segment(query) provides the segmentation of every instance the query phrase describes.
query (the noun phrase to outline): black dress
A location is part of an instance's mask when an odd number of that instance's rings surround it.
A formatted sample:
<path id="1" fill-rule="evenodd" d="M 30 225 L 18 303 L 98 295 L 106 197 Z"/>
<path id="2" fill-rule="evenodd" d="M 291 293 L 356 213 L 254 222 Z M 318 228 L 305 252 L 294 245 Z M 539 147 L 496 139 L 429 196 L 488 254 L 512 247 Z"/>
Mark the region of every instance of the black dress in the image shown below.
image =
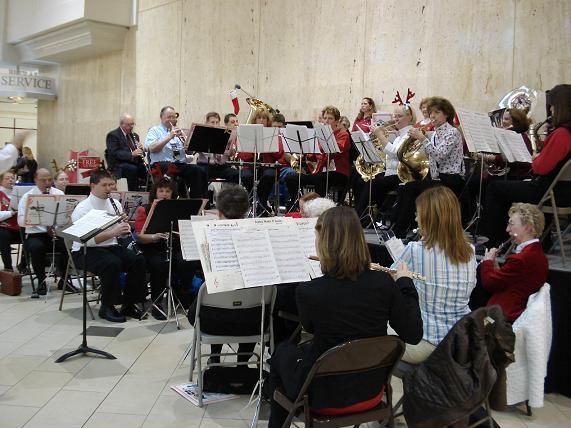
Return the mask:
<path id="1" fill-rule="evenodd" d="M 314 335 L 313 340 L 299 346 L 286 342 L 279 345 L 272 357 L 270 379 L 272 395 L 275 387 L 281 385 L 288 396 L 294 399 L 302 385 L 307 374 L 318 357 L 330 348 L 352 339 L 382 336 L 387 335 L 387 321 L 399 335 L 403 341 L 413 344 L 420 342 L 423 332 L 417 292 L 411 279 L 402 277 L 395 283 L 390 275 L 381 272 L 367 271 L 359 276 L 356 281 L 336 279 L 326 275 L 298 287 L 296 294 L 300 318 L 304 329 Z M 366 379 L 353 376 L 335 384 L 328 384 L 320 391 L 312 391 L 312 407 L 345 407 L 371 398 L 379 393 L 376 381 L 369 385 Z M 280 427 L 288 413 L 276 403 L 272 402 L 269 427 Z M 351 392 L 342 393 L 339 388 Z"/>

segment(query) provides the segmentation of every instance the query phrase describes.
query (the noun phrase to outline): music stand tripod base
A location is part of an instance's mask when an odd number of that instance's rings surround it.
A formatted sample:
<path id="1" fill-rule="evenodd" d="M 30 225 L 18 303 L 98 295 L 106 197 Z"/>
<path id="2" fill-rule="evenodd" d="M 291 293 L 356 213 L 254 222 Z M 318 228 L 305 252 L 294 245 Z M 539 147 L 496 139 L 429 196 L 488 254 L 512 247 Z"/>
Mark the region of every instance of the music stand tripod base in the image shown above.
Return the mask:
<path id="1" fill-rule="evenodd" d="M 73 356 L 82 354 L 86 354 L 90 353 L 102 356 L 108 359 L 116 359 L 116 357 L 111 354 L 107 352 L 89 347 L 87 344 L 82 344 L 75 350 L 67 353 L 59 357 L 55 362 L 60 363 Z"/>

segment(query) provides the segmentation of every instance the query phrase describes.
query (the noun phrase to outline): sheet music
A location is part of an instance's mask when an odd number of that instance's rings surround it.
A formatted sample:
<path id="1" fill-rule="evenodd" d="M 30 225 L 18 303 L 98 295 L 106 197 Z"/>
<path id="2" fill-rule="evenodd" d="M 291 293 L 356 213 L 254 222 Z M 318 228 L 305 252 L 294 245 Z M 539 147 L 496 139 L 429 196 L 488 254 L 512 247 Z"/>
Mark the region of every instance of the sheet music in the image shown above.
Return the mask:
<path id="1" fill-rule="evenodd" d="M 288 153 L 302 153 L 301 143 L 309 138 L 308 133 L 308 128 L 305 126 L 295 125 L 291 124 L 287 124 L 285 129 L 282 129 L 283 143 L 284 151 Z"/>
<path id="2" fill-rule="evenodd" d="M 75 236 L 77 238 L 81 238 L 89 233 L 106 225 L 111 221 L 115 219 L 119 219 L 119 217 L 108 213 L 104 210 L 94 210 L 96 209 L 90 211 L 86 214 L 74 222 L 72 226 L 71 226 L 62 231 L 69 235 Z"/>
<path id="3" fill-rule="evenodd" d="M 124 193 L 122 201 L 123 210 L 127 215 L 129 219 L 132 219 L 138 207 L 145 205 L 149 203 L 149 192 L 128 191 Z"/>
<path id="4" fill-rule="evenodd" d="M 279 128 L 275 127 L 263 127 L 262 131 L 263 145 L 264 151 L 261 151 L 261 153 L 279 153 Z"/>
<path id="5" fill-rule="evenodd" d="M 522 135 L 510 130 L 498 128 L 493 128 L 496 140 L 502 152 L 506 157 L 509 162 L 523 162 L 530 163 L 532 162 L 532 158 L 526 146 Z"/>
<path id="6" fill-rule="evenodd" d="M 315 129 L 308 129 L 308 139 L 302 142 L 301 146 L 304 154 L 317 154 L 322 153 L 317 139 L 315 135 Z"/>
<path id="7" fill-rule="evenodd" d="M 297 234 L 299 237 L 301 247 L 306 258 L 310 256 L 316 256 L 317 252 L 315 244 L 315 225 L 317 221 L 317 218 L 303 218 L 299 219 L 293 219 L 297 227 Z M 308 261 L 307 265 L 309 269 L 308 273 L 310 274 L 311 278 L 316 278 L 324 275 L 322 274 L 319 261 L 309 260 Z"/>
<path id="8" fill-rule="evenodd" d="M 334 154 L 335 153 L 340 153 L 340 150 L 336 141 L 333 130 L 329 124 L 315 124 L 314 127 L 315 135 L 324 153 Z"/>
<path id="9" fill-rule="evenodd" d="M 71 216 L 74 210 L 78 203 L 87 198 L 87 195 L 58 195 L 57 199 L 59 203 L 58 212 L 56 220 L 56 225 L 66 225 L 72 223 Z"/>
<path id="10" fill-rule="evenodd" d="M 35 187 L 35 185 L 31 185 L 27 186 L 14 186 L 12 190 L 12 192 L 10 196 L 10 203 L 9 207 L 14 211 L 18 211 L 18 207 L 21 197 L 26 193 Z"/>
<path id="11" fill-rule="evenodd" d="M 56 213 L 58 209 L 58 201 L 56 195 L 42 194 L 38 194 L 34 195 L 28 195 L 28 201 L 26 205 L 26 209 L 24 221 L 26 226 L 51 226 L 55 225 Z"/>
<path id="12" fill-rule="evenodd" d="M 405 247 L 401 239 L 395 237 L 391 237 L 391 238 L 385 241 L 384 240 L 384 244 L 392 258 L 394 262 L 398 259 L 405 249 Z"/>
<path id="13" fill-rule="evenodd" d="M 493 128 L 487 113 L 474 112 L 463 109 L 458 109 L 457 111 L 460 121 L 465 139 L 470 152 L 502 153 L 496 140 Z"/>
<path id="14" fill-rule="evenodd" d="M 237 256 L 245 287 L 253 287 L 277 284 L 281 282 L 268 231 L 232 231 L 232 241 Z"/>
<path id="15" fill-rule="evenodd" d="M 238 225 L 221 225 L 221 227 L 215 223 L 211 224 L 207 225 L 206 231 L 206 235 L 210 257 L 211 268 L 213 272 L 217 272 L 231 270 L 239 270 L 240 266 L 238 261 L 237 256 L 232 239 L 232 232 L 238 229 Z"/>
<path id="16" fill-rule="evenodd" d="M 259 153 L 263 152 L 263 128 L 264 128 L 262 124 L 246 124 L 244 125 L 239 125 L 237 133 L 238 149 L 240 152 L 251 153 Z"/>
<path id="17" fill-rule="evenodd" d="M 356 147 L 359 152 L 363 157 L 365 162 L 370 163 L 378 163 L 383 161 L 379 153 L 372 142 L 367 134 L 360 129 L 359 130 L 351 133 L 351 137 Z"/>
<path id="18" fill-rule="evenodd" d="M 292 234 L 292 229 L 294 230 L 295 224 L 292 218 L 288 217 L 272 217 L 268 218 L 261 218 L 247 219 L 243 220 L 245 227 L 250 230 L 263 231 L 268 231 L 274 256 L 282 283 L 301 282 L 309 281 L 311 279 L 309 273 L 309 261 L 302 252 L 298 251 L 301 247 L 301 243 L 296 233 Z"/>
<path id="19" fill-rule="evenodd" d="M 184 261 L 200 260 L 200 255 L 198 245 L 194 233 L 192 222 L 201 221 L 211 221 L 216 219 L 216 216 L 209 215 L 207 216 L 191 216 L 191 220 L 184 220 L 182 219 L 178 220 L 180 239 L 180 243 L 182 256 Z"/>

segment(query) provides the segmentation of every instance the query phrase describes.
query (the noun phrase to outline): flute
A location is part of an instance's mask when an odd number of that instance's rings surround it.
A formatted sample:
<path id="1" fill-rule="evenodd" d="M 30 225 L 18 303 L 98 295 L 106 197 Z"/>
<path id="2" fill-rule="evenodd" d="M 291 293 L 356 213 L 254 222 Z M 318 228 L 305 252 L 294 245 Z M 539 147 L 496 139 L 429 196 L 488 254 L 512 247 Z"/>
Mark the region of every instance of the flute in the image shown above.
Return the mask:
<path id="1" fill-rule="evenodd" d="M 385 272 L 390 274 L 394 274 L 398 271 L 396 269 L 392 269 L 381 265 L 377 263 L 371 263 L 369 268 L 371 269 L 369 270 L 380 271 Z M 412 272 L 411 273 L 412 279 L 415 279 L 421 281 L 426 281 L 426 277 L 418 273 Z M 308 258 L 315 261 L 319 261 L 319 257 L 315 256 L 309 256 Z"/>

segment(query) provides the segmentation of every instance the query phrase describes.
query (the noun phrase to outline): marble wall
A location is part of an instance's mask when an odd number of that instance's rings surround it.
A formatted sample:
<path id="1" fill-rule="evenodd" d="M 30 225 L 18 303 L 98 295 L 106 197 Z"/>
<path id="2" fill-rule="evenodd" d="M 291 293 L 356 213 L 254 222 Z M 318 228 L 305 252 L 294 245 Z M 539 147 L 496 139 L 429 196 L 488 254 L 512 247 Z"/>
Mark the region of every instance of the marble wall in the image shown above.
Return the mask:
<path id="1" fill-rule="evenodd" d="M 125 111 L 135 113 L 138 133 L 144 135 L 148 127 L 157 123 L 160 108 L 170 103 L 180 110 L 183 125 L 202 120 L 206 111 L 215 110 L 223 114 L 232 110 L 228 92 L 236 83 L 279 109 L 291 120 L 314 119 L 324 104 L 335 104 L 351 119 L 356 115 L 362 96 L 372 96 L 380 109 L 389 109 L 396 90 L 405 93 L 408 86 L 416 92 L 415 104 L 424 96 L 441 95 L 449 98 L 455 105 L 482 111 L 491 110 L 506 92 L 523 84 L 545 91 L 558 82 L 571 82 L 571 3 L 567 0 L 478 0 L 424 0 L 139 0 L 138 27 L 129 30 L 123 51 L 63 65 L 59 69 L 60 83 L 58 100 L 39 104 L 39 161 L 65 157 L 67 150 L 91 147 L 102 152 L 106 133 L 115 126 L 120 112 Z M 241 93 L 242 121 L 247 117 L 247 106 Z"/>

